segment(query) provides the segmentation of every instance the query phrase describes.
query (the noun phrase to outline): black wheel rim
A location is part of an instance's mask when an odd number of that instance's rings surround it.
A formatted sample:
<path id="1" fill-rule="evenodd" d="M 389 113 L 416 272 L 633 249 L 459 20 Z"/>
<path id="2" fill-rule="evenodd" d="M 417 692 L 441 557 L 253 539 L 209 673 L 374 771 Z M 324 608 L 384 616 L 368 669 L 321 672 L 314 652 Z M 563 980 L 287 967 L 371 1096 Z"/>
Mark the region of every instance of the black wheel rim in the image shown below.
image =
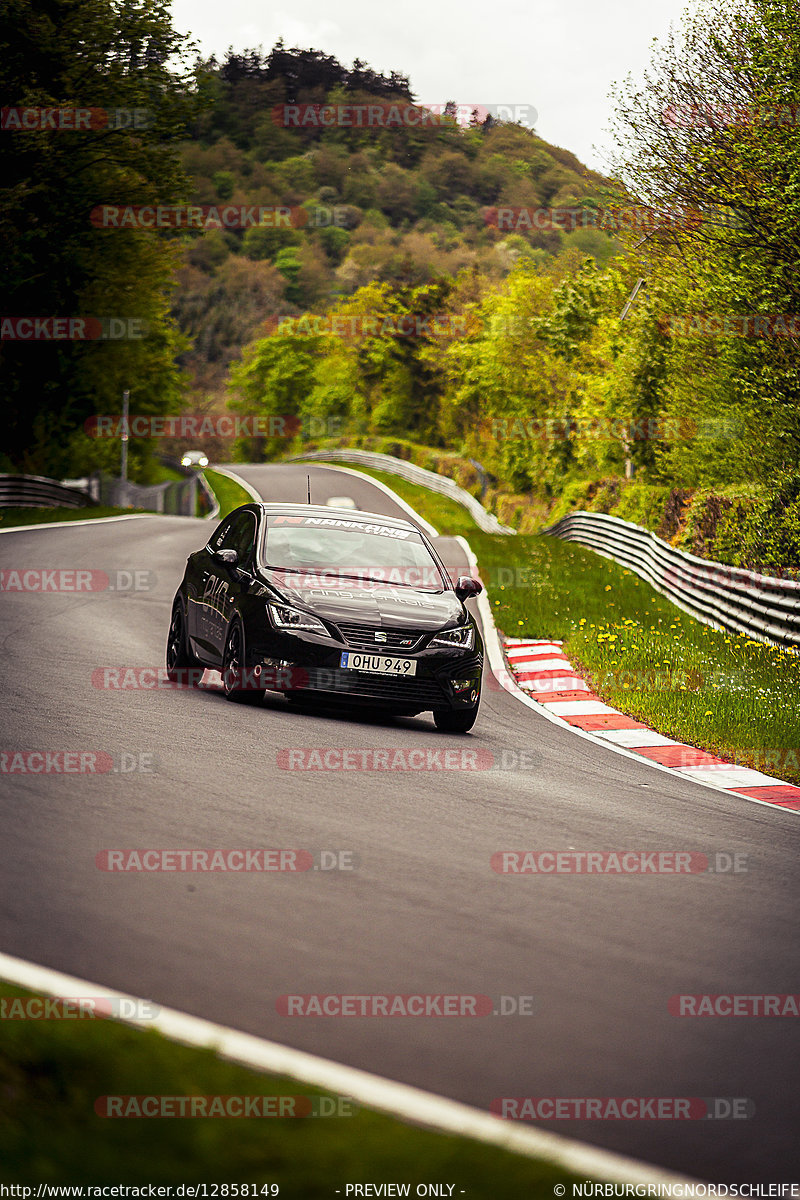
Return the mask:
<path id="1" fill-rule="evenodd" d="M 234 626 L 229 635 L 226 648 L 223 675 L 223 682 L 225 689 L 228 693 L 238 690 L 241 680 L 241 636 L 238 626 Z"/>
<path id="2" fill-rule="evenodd" d="M 167 655 L 167 664 L 169 669 L 175 669 L 179 663 L 183 642 L 183 627 L 182 614 L 180 609 L 176 608 L 173 613 L 168 640 Z"/>

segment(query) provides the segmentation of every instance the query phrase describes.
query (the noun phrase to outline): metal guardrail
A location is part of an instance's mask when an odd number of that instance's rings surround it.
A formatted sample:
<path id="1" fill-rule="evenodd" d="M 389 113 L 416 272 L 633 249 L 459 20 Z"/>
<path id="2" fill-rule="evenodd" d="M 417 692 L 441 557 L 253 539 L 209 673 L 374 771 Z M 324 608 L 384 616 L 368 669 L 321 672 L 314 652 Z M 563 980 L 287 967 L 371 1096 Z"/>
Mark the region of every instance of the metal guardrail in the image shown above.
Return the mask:
<path id="1" fill-rule="evenodd" d="M 200 510 L 205 519 L 212 520 L 216 519 L 219 515 L 220 511 L 220 504 L 218 498 L 206 479 L 204 474 L 201 471 L 197 476 L 200 491 L 198 495 Z"/>
<path id="2" fill-rule="evenodd" d="M 195 473 L 180 481 L 167 481 L 153 485 L 141 485 L 96 471 L 89 479 L 89 493 L 97 503 L 114 507 L 135 507 L 170 515 L 195 516 L 198 484 Z"/>
<path id="3" fill-rule="evenodd" d="M 476 498 L 449 478 L 393 456 L 377 452 L 352 449 L 312 452 L 293 456 L 285 461 L 309 461 L 314 460 L 352 463 L 395 474 L 409 482 L 424 486 L 455 501 L 467 509 L 481 530 L 491 533 L 513 535 L 517 532 L 512 528 L 502 525 L 494 515 L 488 512 Z"/>
<path id="4" fill-rule="evenodd" d="M 95 505 L 95 501 L 87 492 L 76 487 L 68 487 L 55 480 L 49 478 L 27 475 L 0 474 L 0 507 L 14 507 L 27 508 L 50 507 L 78 508 Z"/>
<path id="5" fill-rule="evenodd" d="M 68 481 L 71 486 L 49 478 L 27 475 L 0 474 L 0 507 L 38 508 L 42 507 L 69 508 L 93 507 L 99 505 L 124 508 L 131 507 L 142 508 L 162 514 L 196 516 L 198 488 L 201 489 L 201 507 L 212 513 L 217 503 L 213 493 L 195 471 L 187 471 L 185 479 L 146 486 L 123 480 L 98 471 L 85 479 Z"/>
<path id="6" fill-rule="evenodd" d="M 800 582 L 761 574 L 703 559 L 675 548 L 645 529 L 608 514 L 579 511 L 568 515 L 543 532 L 584 545 L 633 571 L 688 614 L 719 629 L 747 634 L 755 639 L 800 651 Z"/>

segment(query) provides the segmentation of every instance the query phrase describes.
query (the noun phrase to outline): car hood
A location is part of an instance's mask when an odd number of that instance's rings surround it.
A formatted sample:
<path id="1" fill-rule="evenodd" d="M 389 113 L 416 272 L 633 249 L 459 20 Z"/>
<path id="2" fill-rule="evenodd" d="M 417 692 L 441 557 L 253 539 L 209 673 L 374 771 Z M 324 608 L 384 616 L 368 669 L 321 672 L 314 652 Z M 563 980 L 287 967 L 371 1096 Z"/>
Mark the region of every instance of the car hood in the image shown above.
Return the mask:
<path id="1" fill-rule="evenodd" d="M 339 579 L 326 581 L 324 575 L 299 577 L 297 572 L 270 569 L 262 572 L 274 589 L 282 594 L 289 604 L 300 603 L 318 615 L 335 623 L 357 623 L 376 628 L 406 628 L 428 631 L 465 620 L 465 608 L 453 591 L 438 592 L 406 586 L 395 586 L 381 582 Z"/>

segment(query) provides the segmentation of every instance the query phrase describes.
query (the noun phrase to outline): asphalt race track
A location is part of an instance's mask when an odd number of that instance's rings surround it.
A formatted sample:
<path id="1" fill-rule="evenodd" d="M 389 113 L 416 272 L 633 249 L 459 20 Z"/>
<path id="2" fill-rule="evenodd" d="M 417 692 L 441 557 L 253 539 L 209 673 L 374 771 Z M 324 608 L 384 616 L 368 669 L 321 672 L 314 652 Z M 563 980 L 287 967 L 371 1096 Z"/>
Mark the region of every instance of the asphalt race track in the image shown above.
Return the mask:
<path id="1" fill-rule="evenodd" d="M 790 1182 L 800 1170 L 797 1017 L 679 1018 L 667 1010 L 674 994 L 799 992 L 794 898 L 800 831 L 797 815 L 716 792 L 615 754 L 545 720 L 487 681 L 478 723 L 469 737 L 438 734 L 430 716 L 385 721 L 298 712 L 276 695 L 256 709 L 228 704 L 213 686 L 190 690 L 98 688 L 105 668 L 162 668 L 170 605 L 188 554 L 205 543 L 213 525 L 184 518 L 150 517 L 0 536 L 1 567 L 148 572 L 141 589 L 71 593 L 6 593 L 0 606 L 5 696 L 3 751 L 104 752 L 119 766 L 147 768 L 94 774 L 0 774 L 0 950 L 486 1109 L 499 1096 L 747 1098 L 754 1114 L 742 1120 L 552 1120 L 544 1127 L 704 1179 L 719 1182 Z M 489 859 L 500 849 L 746 853 L 748 869 L 737 874 L 508 876 L 493 872 Z M 355 869 L 295 873 L 106 872 L 94 859 L 105 848 L 250 848 L 351 851 Z M 445 994 L 532 997 L 532 1015 L 461 1017 L 289 1017 L 278 1011 L 280 995 L 311 994 Z M 328 747 L 490 751 L 495 765 L 485 770 L 292 771 L 280 768 L 280 750 Z M 350 494 L 364 510 L 398 513 L 392 502 L 368 481 L 313 466 L 312 500 Z M 288 465 L 236 468 L 267 499 L 305 499 L 306 468 Z M 457 542 L 441 539 L 447 565 L 465 562 Z"/>

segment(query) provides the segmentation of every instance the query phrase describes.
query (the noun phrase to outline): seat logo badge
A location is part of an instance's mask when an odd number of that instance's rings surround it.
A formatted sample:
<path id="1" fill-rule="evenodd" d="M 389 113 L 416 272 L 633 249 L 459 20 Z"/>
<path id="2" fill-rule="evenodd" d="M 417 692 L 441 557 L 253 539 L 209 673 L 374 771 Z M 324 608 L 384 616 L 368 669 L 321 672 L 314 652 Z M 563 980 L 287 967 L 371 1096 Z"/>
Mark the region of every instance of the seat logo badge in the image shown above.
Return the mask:
<path id="1" fill-rule="evenodd" d="M 376 642 L 383 643 L 387 643 L 387 634 L 382 631 L 376 631 L 374 634 L 374 638 Z"/>

